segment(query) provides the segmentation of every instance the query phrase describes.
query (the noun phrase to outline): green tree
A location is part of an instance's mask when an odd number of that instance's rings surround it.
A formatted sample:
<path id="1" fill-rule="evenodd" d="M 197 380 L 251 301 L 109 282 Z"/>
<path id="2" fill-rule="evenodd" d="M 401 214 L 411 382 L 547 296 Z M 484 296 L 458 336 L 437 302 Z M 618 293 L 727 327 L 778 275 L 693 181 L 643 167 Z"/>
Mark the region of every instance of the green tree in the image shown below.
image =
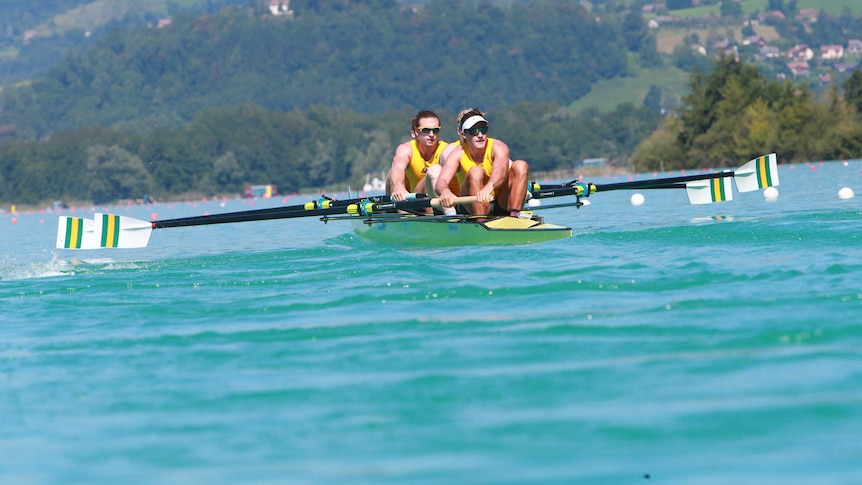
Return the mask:
<path id="1" fill-rule="evenodd" d="M 220 191 L 237 191 L 241 188 L 240 186 L 244 181 L 245 173 L 238 162 L 236 157 L 232 151 L 229 151 L 216 159 L 213 163 L 213 175 L 215 188 Z"/>
<path id="2" fill-rule="evenodd" d="M 774 152 L 779 151 L 778 140 L 778 121 L 775 113 L 762 98 L 758 98 L 746 107 L 740 123 L 734 131 L 733 137 L 734 151 L 738 159 L 748 160 L 767 152 Z"/>
<path id="3" fill-rule="evenodd" d="M 743 13 L 742 7 L 740 2 L 735 0 L 723 0 L 720 5 L 719 11 L 722 18 L 732 17 L 737 18 L 741 17 Z"/>
<path id="4" fill-rule="evenodd" d="M 651 110 L 656 112 L 660 112 L 662 108 L 661 105 L 661 88 L 655 85 L 651 85 L 643 101 L 643 105 Z"/>
<path id="5" fill-rule="evenodd" d="M 347 158 L 352 161 L 348 182 L 354 187 L 362 187 L 367 174 L 378 173 L 382 171 L 388 171 L 395 148 L 389 133 L 378 129 L 372 131 L 365 136 L 367 141 L 363 148 L 352 147 L 348 149 Z M 424 192 L 424 188 L 413 188 L 418 192 Z"/>
<path id="6" fill-rule="evenodd" d="M 854 107 L 857 115 L 862 115 L 862 71 L 856 68 L 844 83 L 844 97 L 848 105 Z"/>
<path id="7" fill-rule="evenodd" d="M 626 47 L 629 51 L 636 52 L 640 50 L 642 46 L 644 38 L 649 36 L 648 27 L 642 15 L 637 7 L 633 6 L 626 13 L 623 18 L 622 25 L 622 29 Z"/>
<path id="8" fill-rule="evenodd" d="M 691 8 L 693 4 L 692 0 L 667 0 L 666 5 L 669 10 L 673 10 Z"/>
<path id="9" fill-rule="evenodd" d="M 89 188 L 92 200 L 98 204 L 123 199 L 138 198 L 150 191 L 151 183 L 149 175 L 145 168 L 142 160 L 138 157 L 118 146 L 97 146 L 89 147 L 86 151 L 86 162 L 88 174 L 90 179 Z"/>
<path id="10" fill-rule="evenodd" d="M 685 158 L 686 152 L 684 148 L 679 142 L 679 133 L 682 125 L 678 118 L 671 116 L 664 119 L 662 125 L 639 145 L 632 157 L 632 164 L 635 170 L 640 172 L 659 171 L 675 168 L 679 165 L 679 160 Z"/>

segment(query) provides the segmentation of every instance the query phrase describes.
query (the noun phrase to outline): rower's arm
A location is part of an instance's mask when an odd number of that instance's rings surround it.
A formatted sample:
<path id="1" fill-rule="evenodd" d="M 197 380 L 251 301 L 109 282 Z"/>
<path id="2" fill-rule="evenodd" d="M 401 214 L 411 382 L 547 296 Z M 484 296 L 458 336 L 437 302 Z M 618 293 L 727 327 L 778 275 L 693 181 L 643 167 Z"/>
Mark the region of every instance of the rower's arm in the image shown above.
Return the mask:
<path id="1" fill-rule="evenodd" d="M 409 165 L 412 153 L 409 144 L 401 144 L 396 150 L 388 178 L 388 193 L 394 200 L 399 201 L 404 200 L 409 191 L 406 186 L 406 170 Z"/>
<path id="2" fill-rule="evenodd" d="M 450 183 L 453 177 L 455 176 L 460 165 L 459 161 L 461 156 L 462 150 L 459 145 L 447 153 L 444 152 L 445 157 L 440 157 L 445 160 L 442 165 L 441 171 L 434 188 L 440 198 L 442 204 L 446 207 L 452 207 L 451 201 L 458 195 L 453 193 L 450 188 Z"/>

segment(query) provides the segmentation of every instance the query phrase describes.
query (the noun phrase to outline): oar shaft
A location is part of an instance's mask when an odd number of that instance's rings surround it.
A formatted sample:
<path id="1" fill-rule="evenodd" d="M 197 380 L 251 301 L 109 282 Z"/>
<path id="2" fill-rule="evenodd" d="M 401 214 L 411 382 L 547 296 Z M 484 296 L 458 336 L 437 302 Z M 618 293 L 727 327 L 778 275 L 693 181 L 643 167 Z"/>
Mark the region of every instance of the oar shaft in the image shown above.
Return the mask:
<path id="1" fill-rule="evenodd" d="M 596 191 L 623 190 L 654 189 L 673 188 L 685 188 L 685 182 L 707 179 L 730 177 L 734 176 L 734 172 L 730 171 L 721 171 L 708 174 L 702 174 L 686 176 L 669 177 L 657 179 L 625 182 L 609 184 L 596 185 Z"/>
<path id="2" fill-rule="evenodd" d="M 588 184 L 595 187 L 595 192 L 617 190 L 642 190 L 655 189 L 686 188 L 685 182 L 714 178 L 733 177 L 735 172 L 729 171 L 714 172 L 714 173 L 672 177 L 607 184 Z M 544 185 L 535 190 L 530 190 L 533 198 L 544 198 L 579 194 L 579 187 L 588 185 L 577 181 L 572 181 L 557 185 Z M 540 185 L 532 182 L 531 187 Z"/>
<path id="3" fill-rule="evenodd" d="M 374 196 L 360 199 L 334 200 L 324 199 L 309 202 L 305 204 L 299 205 L 242 211 L 227 213 L 206 215 L 154 221 L 152 224 L 154 228 L 185 227 L 192 226 L 267 220 L 304 217 L 311 217 L 345 212 L 346 208 L 351 205 L 366 201 L 374 203 L 385 203 L 390 201 L 389 196 Z M 416 194 L 417 197 L 425 195 L 423 194 Z M 420 201 L 424 199 L 416 199 Z"/>
<path id="4" fill-rule="evenodd" d="M 256 210 L 188 217 L 182 218 L 154 221 L 153 228 L 163 228 L 192 226 L 268 220 L 288 218 L 307 217 L 330 214 L 336 210 L 344 211 L 342 206 L 323 209 L 314 209 L 308 210 L 300 208 L 298 209 L 290 207 Z"/>

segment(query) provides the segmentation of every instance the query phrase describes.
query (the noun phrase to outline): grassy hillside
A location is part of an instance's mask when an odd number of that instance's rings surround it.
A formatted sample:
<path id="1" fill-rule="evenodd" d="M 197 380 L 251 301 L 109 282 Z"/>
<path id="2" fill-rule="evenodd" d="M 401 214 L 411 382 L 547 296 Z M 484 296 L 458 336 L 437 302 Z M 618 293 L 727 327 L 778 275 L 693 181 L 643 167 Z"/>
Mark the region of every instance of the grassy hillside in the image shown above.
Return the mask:
<path id="1" fill-rule="evenodd" d="M 854 15 L 858 15 L 862 10 L 862 3 L 858 0 L 798 0 L 797 5 L 797 9 L 805 9 L 824 10 L 833 15 L 840 15 L 842 11 L 845 7 L 849 7 Z M 673 15 L 680 17 L 701 17 L 711 15 L 719 15 L 719 4 L 713 5 L 673 11 Z M 756 12 L 763 12 L 768 4 L 768 0 L 741 0 L 741 2 L 744 13 L 749 14 Z"/>
<path id="2" fill-rule="evenodd" d="M 662 88 L 663 96 L 663 102 L 672 105 L 677 105 L 680 97 L 686 93 L 689 74 L 673 66 L 657 69 L 639 69 L 634 77 L 618 77 L 613 79 L 600 81 L 594 84 L 589 94 L 572 103 L 568 108 L 573 112 L 579 112 L 587 109 L 594 108 L 604 111 L 610 111 L 616 108 L 618 104 L 630 102 L 636 106 L 640 106 L 651 85 L 656 85 Z"/>
<path id="3" fill-rule="evenodd" d="M 711 29 L 692 29 L 676 27 L 673 26 L 660 29 L 657 33 L 657 49 L 660 53 L 669 55 L 673 53 L 674 48 L 684 44 L 685 37 L 696 32 L 703 43 L 711 37 L 726 38 L 731 36 L 737 40 L 742 39 L 741 26 L 725 27 L 719 27 Z M 758 25 L 753 27 L 756 33 L 762 37 L 768 42 L 776 40 L 780 38 L 774 27 L 766 25 Z"/>
<path id="4" fill-rule="evenodd" d="M 175 6 L 188 7 L 204 3 L 205 0 L 97 0 L 56 16 L 40 25 L 36 30 L 45 33 L 61 34 L 71 30 L 93 30 L 112 21 L 123 17 L 133 10 L 139 12 L 148 12 L 161 16 L 168 16 L 168 2 Z"/>

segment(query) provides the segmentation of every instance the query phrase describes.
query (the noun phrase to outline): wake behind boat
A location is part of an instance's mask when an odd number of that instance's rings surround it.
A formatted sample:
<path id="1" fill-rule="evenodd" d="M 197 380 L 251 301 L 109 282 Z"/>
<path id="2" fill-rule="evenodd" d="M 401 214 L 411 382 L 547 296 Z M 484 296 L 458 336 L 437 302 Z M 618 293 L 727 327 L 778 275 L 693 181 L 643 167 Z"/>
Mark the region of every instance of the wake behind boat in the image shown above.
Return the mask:
<path id="1" fill-rule="evenodd" d="M 357 234 L 364 239 L 390 244 L 404 244 L 430 246 L 491 245 L 531 244 L 572 237 L 572 228 L 545 223 L 543 218 L 525 211 L 520 217 L 466 216 L 437 216 L 425 214 L 427 208 L 441 208 L 440 200 L 425 198 L 418 193 L 415 199 L 395 202 L 381 196 L 341 201 L 323 198 L 300 205 L 153 221 L 145 221 L 113 214 L 96 214 L 93 220 L 67 216 L 59 217 L 56 247 L 62 249 L 136 248 L 146 247 L 154 229 L 303 217 L 320 217 L 322 221 L 351 220 Z M 581 198 L 603 191 L 619 190 L 684 189 L 691 204 L 704 204 L 732 200 L 732 177 L 741 193 L 779 185 L 776 157 L 774 153 L 751 160 L 736 170 L 693 175 L 599 185 L 576 180 L 558 185 L 541 185 L 532 181 L 528 193 L 533 198 L 575 196 L 573 203 L 541 207 L 545 209 L 566 206 L 582 207 Z M 476 201 L 476 196 L 456 198 L 456 204 L 469 204 Z"/>

